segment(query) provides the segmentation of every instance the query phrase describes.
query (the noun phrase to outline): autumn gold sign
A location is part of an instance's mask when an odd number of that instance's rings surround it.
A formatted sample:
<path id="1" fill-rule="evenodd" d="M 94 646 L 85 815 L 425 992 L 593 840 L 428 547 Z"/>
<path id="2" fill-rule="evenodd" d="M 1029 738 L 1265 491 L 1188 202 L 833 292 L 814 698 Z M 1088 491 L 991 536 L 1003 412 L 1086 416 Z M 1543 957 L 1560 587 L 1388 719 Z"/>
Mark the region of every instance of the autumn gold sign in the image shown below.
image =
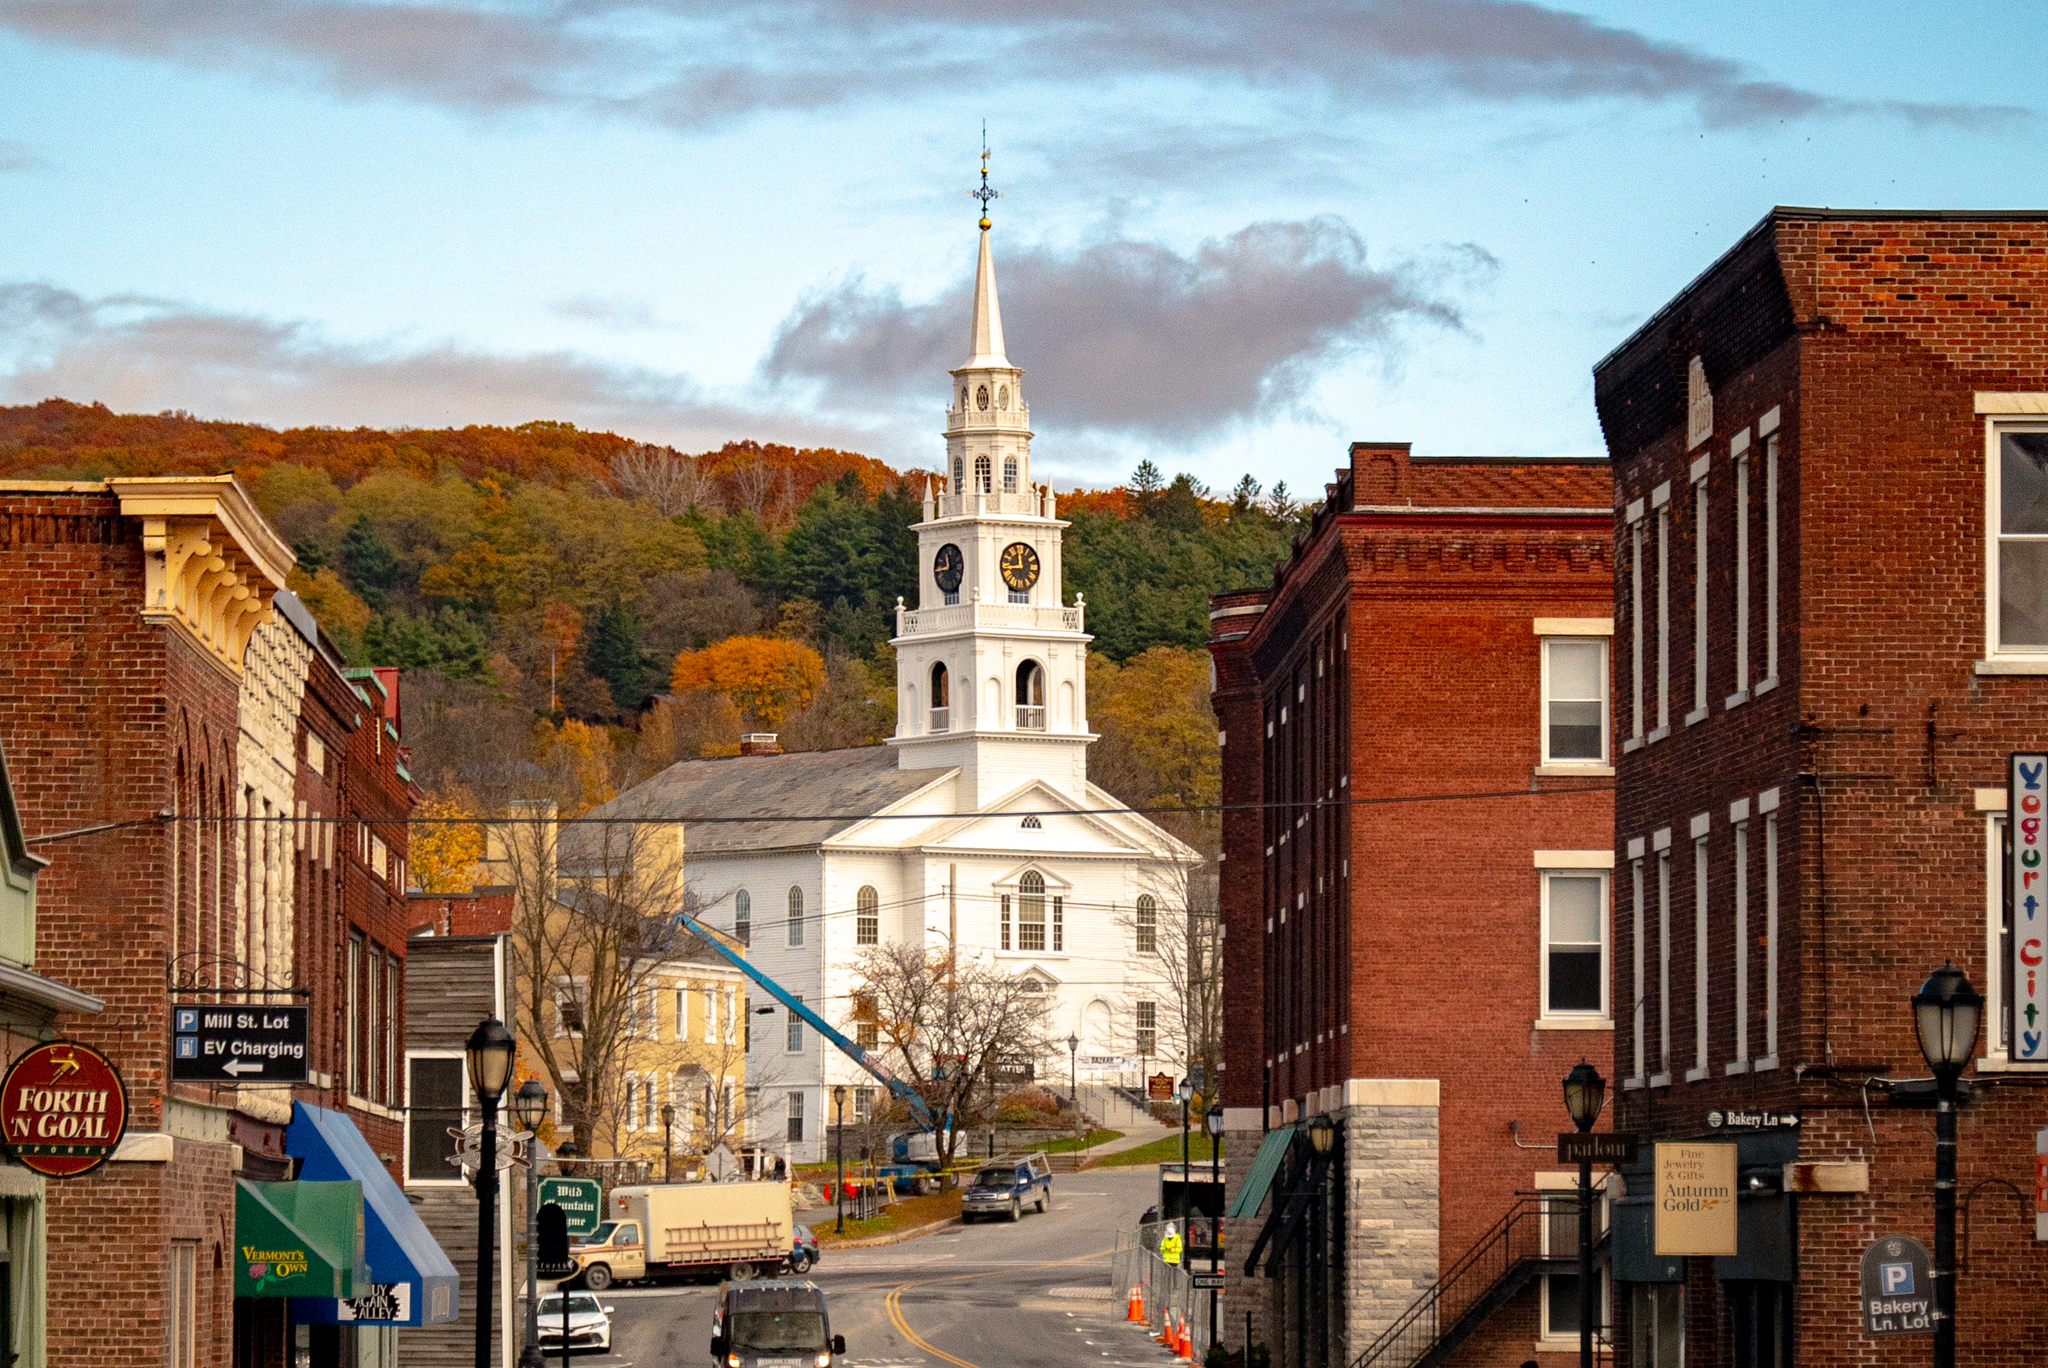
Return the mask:
<path id="1" fill-rule="evenodd" d="M 1731 1143 L 1678 1143 L 1655 1144 L 1654 1235 L 1656 1255 L 1733 1255 L 1737 1253 L 1737 1147 Z"/>

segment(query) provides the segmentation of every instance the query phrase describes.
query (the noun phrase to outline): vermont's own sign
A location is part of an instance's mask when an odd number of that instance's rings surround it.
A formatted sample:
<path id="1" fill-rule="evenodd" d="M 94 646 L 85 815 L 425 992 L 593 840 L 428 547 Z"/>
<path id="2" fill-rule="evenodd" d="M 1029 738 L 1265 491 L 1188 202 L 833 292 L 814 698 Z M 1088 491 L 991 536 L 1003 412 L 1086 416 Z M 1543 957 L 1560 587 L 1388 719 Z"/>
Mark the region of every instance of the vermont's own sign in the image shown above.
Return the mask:
<path id="1" fill-rule="evenodd" d="M 0 1147 L 31 1170 L 51 1177 L 70 1178 L 86 1174 L 109 1160 L 122 1137 L 127 1117 L 127 1099 L 123 1082 L 111 1062 L 89 1046 L 67 1041 L 49 1041 L 19 1055 L 0 1082 Z"/>

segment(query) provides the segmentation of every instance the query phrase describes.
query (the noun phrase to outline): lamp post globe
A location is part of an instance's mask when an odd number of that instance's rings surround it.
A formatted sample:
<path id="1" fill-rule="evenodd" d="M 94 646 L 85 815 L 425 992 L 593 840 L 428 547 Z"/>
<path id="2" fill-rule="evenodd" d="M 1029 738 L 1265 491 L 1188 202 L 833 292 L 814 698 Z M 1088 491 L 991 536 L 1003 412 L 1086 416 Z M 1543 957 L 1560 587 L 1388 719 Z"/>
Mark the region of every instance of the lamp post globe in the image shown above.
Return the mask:
<path id="1" fill-rule="evenodd" d="M 1593 1065 L 1583 1059 L 1568 1072 L 1562 1082 L 1566 1110 L 1578 1131 L 1589 1132 L 1597 1120 L 1604 1104 L 1606 1082 Z"/>
<path id="2" fill-rule="evenodd" d="M 1973 1055 L 1985 1001 L 1962 971 L 1947 961 L 1931 974 L 1911 998 L 1918 1044 L 1936 1080 L 1934 1233 L 1933 1268 L 1933 1363 L 1936 1368 L 1954 1368 L 1956 1337 L 1955 1236 L 1957 1149 L 1957 1115 L 1960 1074 Z"/>
<path id="3" fill-rule="evenodd" d="M 536 1079 L 527 1079 L 514 1092 L 512 1107 L 513 1116 L 522 1130 L 535 1131 L 546 1118 L 550 1095 L 546 1086 Z"/>
<path id="4" fill-rule="evenodd" d="M 516 1047 L 516 1040 L 500 1020 L 493 1018 L 481 1022 L 468 1039 L 465 1048 L 468 1073 L 472 1088 L 488 1114 L 493 1112 L 506 1090 L 512 1073 Z"/>
<path id="5" fill-rule="evenodd" d="M 1319 1113 L 1311 1118 L 1307 1123 L 1307 1132 L 1310 1143 L 1314 1151 L 1319 1154 L 1328 1153 L 1332 1146 L 1335 1135 L 1334 1123 L 1328 1115 Z"/>
<path id="6" fill-rule="evenodd" d="M 1204 1115 L 1204 1130 L 1214 1140 L 1222 1136 L 1224 1128 L 1224 1112 L 1220 1103 L 1211 1106 Z"/>

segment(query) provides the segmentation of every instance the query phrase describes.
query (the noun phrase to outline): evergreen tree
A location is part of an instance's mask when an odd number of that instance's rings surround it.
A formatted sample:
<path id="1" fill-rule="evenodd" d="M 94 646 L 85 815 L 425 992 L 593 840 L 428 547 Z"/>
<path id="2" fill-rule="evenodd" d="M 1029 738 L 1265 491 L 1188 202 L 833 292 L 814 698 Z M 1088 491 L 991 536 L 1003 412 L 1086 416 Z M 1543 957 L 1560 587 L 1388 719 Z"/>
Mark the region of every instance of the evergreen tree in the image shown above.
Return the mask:
<path id="1" fill-rule="evenodd" d="M 590 673 L 605 682 L 615 703 L 628 713 L 639 713 L 663 682 L 661 664 L 643 648 L 644 624 L 638 615 L 616 599 L 601 609 L 587 629 L 581 654 Z"/>
<path id="2" fill-rule="evenodd" d="M 400 581 L 400 567 L 396 556 L 390 547 L 376 532 L 367 514 L 358 516 L 342 538 L 339 555 L 340 569 L 349 587 L 374 609 L 382 611 L 389 591 Z"/>
<path id="3" fill-rule="evenodd" d="M 456 610 L 444 607 L 432 615 L 411 615 L 400 611 L 375 615 L 362 633 L 363 654 L 370 664 L 396 666 L 403 670 L 435 670 L 450 680 L 481 680 L 488 677 L 488 640 L 482 629 Z"/>

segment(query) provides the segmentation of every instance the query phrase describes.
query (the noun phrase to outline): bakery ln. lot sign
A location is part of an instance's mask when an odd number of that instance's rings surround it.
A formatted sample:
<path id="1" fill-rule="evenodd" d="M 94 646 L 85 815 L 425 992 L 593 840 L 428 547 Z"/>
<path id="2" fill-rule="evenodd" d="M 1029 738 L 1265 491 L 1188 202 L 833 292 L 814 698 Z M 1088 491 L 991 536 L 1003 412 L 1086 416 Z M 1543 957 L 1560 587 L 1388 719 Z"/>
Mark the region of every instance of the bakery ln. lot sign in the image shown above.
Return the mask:
<path id="1" fill-rule="evenodd" d="M 1872 1336 L 1898 1334 L 1932 1333 L 1933 1323 L 1931 1263 L 1926 1249 L 1916 1237 L 1889 1234 L 1872 1243 L 1861 1256 L 1860 1295 L 1864 1334 Z"/>

